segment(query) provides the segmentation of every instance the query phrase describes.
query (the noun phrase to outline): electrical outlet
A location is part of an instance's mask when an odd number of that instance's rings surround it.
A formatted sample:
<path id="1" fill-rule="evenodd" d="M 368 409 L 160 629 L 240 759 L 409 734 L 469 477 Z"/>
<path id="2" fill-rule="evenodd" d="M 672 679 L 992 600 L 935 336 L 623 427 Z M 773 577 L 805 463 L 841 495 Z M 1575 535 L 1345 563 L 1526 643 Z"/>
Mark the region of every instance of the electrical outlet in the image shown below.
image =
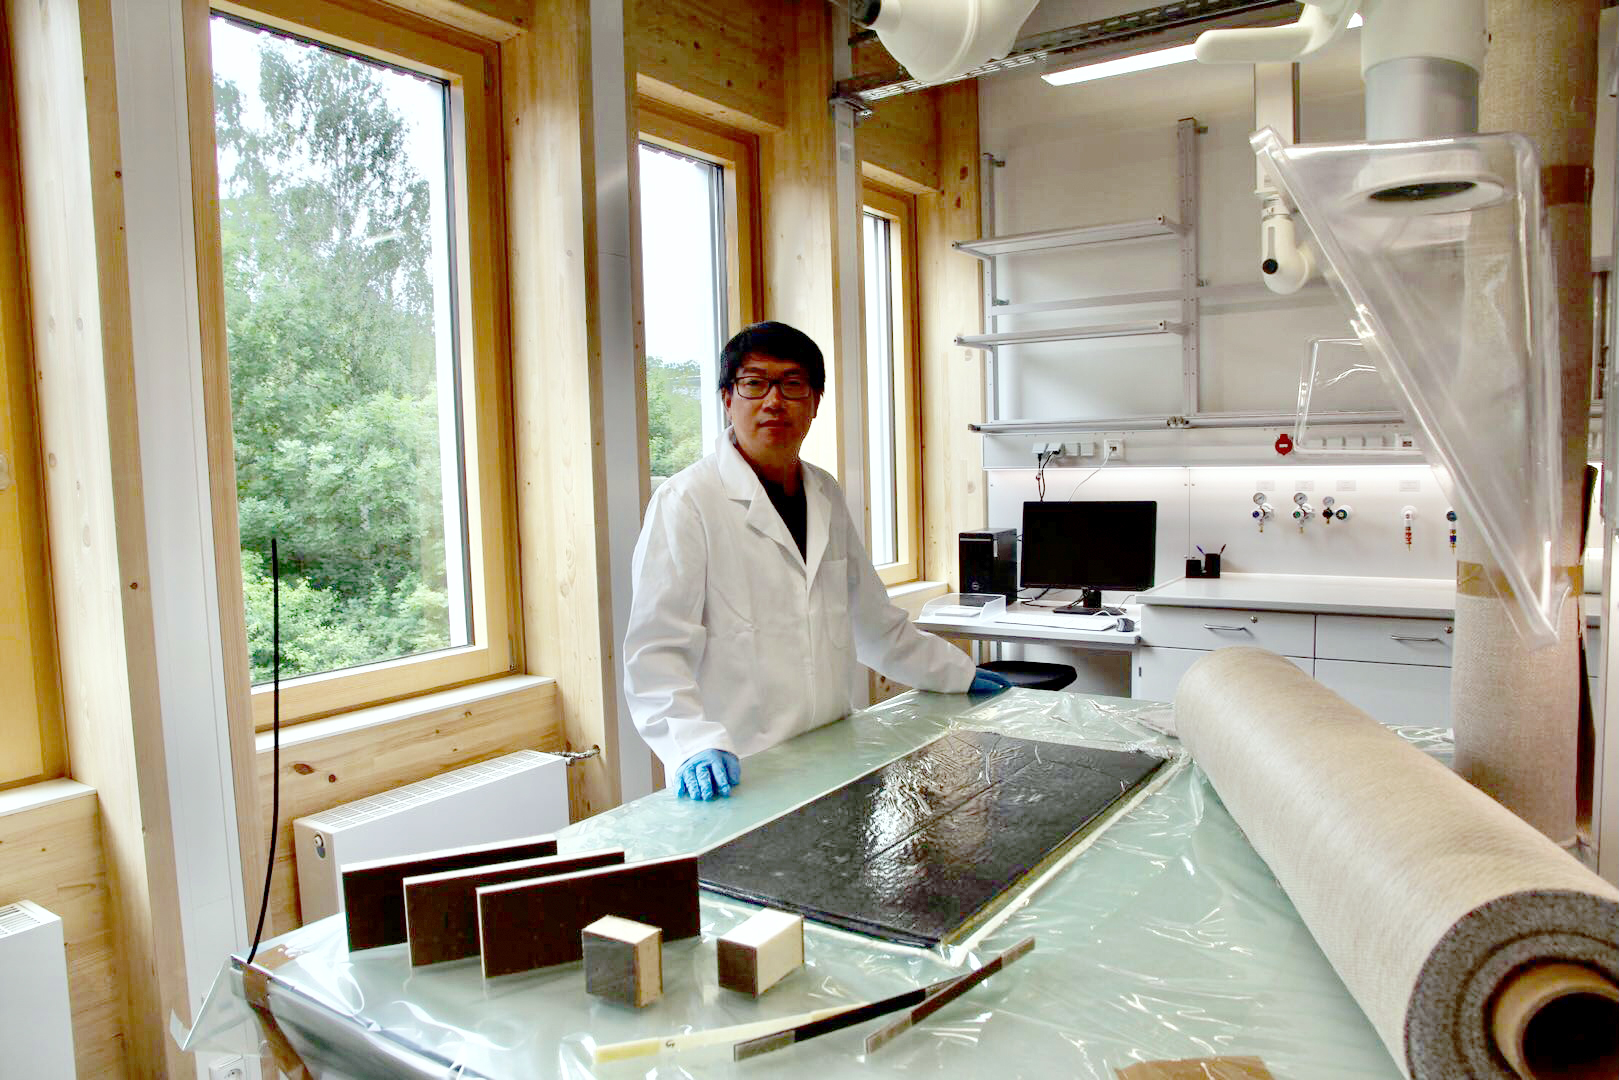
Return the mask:
<path id="1" fill-rule="evenodd" d="M 1093 441 L 1082 441 L 1077 444 L 1077 450 L 1078 456 L 1082 458 L 1095 457 L 1097 453 L 1097 444 Z"/>
<path id="2" fill-rule="evenodd" d="M 1124 439 L 1106 439 L 1104 442 L 1104 451 L 1106 456 L 1111 460 L 1117 461 L 1123 459 L 1124 455 Z"/>
<path id="3" fill-rule="evenodd" d="M 208 1072 L 209 1080 L 247 1080 L 246 1064 L 243 1057 L 238 1055 L 222 1058 L 210 1063 Z"/>
<path id="4" fill-rule="evenodd" d="M 1037 442 L 1032 445 L 1032 453 L 1038 458 L 1056 458 L 1064 455 L 1066 451 L 1065 443 L 1057 442 Z"/>

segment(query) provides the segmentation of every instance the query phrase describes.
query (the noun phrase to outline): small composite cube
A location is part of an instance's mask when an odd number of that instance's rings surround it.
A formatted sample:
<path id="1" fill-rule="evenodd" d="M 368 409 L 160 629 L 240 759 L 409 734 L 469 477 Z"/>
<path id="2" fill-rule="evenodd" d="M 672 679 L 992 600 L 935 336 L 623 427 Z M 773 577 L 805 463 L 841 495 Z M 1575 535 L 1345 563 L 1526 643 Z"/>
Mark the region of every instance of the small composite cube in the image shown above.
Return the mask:
<path id="1" fill-rule="evenodd" d="M 662 997 L 661 955 L 662 934 L 658 927 L 615 916 L 603 916 L 587 926 L 580 932 L 587 993 L 640 1008 Z"/>
<path id="2" fill-rule="evenodd" d="M 804 963 L 803 918 L 799 915 L 767 909 L 759 912 L 720 938 L 717 943 L 718 980 L 721 987 L 758 997 Z"/>

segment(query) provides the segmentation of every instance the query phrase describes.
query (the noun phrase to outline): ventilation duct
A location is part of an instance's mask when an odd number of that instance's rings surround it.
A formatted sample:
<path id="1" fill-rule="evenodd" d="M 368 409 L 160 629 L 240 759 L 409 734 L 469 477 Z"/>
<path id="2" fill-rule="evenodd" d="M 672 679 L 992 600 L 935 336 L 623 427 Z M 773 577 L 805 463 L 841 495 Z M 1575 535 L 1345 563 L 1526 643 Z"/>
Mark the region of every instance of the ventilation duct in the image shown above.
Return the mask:
<path id="1" fill-rule="evenodd" d="M 1011 51 L 1018 31 L 1039 0 L 866 0 L 852 4 L 851 15 L 855 22 L 873 29 L 886 49 L 918 82 L 948 81 Z"/>

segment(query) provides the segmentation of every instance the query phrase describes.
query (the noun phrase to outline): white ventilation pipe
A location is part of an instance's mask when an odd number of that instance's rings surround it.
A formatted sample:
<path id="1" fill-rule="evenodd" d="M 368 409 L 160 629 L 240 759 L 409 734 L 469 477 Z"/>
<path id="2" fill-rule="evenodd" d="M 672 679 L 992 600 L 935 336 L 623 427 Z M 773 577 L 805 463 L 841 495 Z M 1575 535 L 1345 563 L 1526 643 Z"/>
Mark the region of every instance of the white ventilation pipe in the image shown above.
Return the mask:
<path id="1" fill-rule="evenodd" d="M 851 5 L 852 20 L 875 30 L 884 47 L 915 79 L 926 83 L 947 81 L 1010 52 L 1020 28 L 1039 0 L 864 0 Z"/>

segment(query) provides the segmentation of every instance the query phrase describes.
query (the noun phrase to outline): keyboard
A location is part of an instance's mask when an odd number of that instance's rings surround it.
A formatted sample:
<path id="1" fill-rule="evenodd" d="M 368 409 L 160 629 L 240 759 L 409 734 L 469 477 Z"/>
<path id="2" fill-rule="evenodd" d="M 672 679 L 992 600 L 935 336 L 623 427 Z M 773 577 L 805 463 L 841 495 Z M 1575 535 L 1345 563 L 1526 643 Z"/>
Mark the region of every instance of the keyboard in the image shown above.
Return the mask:
<path id="1" fill-rule="evenodd" d="M 1118 615 L 1084 615 L 1062 614 L 1055 612 L 1006 611 L 997 617 L 996 622 L 1058 628 L 1083 631 L 1103 631 L 1113 629 L 1118 621 Z"/>

